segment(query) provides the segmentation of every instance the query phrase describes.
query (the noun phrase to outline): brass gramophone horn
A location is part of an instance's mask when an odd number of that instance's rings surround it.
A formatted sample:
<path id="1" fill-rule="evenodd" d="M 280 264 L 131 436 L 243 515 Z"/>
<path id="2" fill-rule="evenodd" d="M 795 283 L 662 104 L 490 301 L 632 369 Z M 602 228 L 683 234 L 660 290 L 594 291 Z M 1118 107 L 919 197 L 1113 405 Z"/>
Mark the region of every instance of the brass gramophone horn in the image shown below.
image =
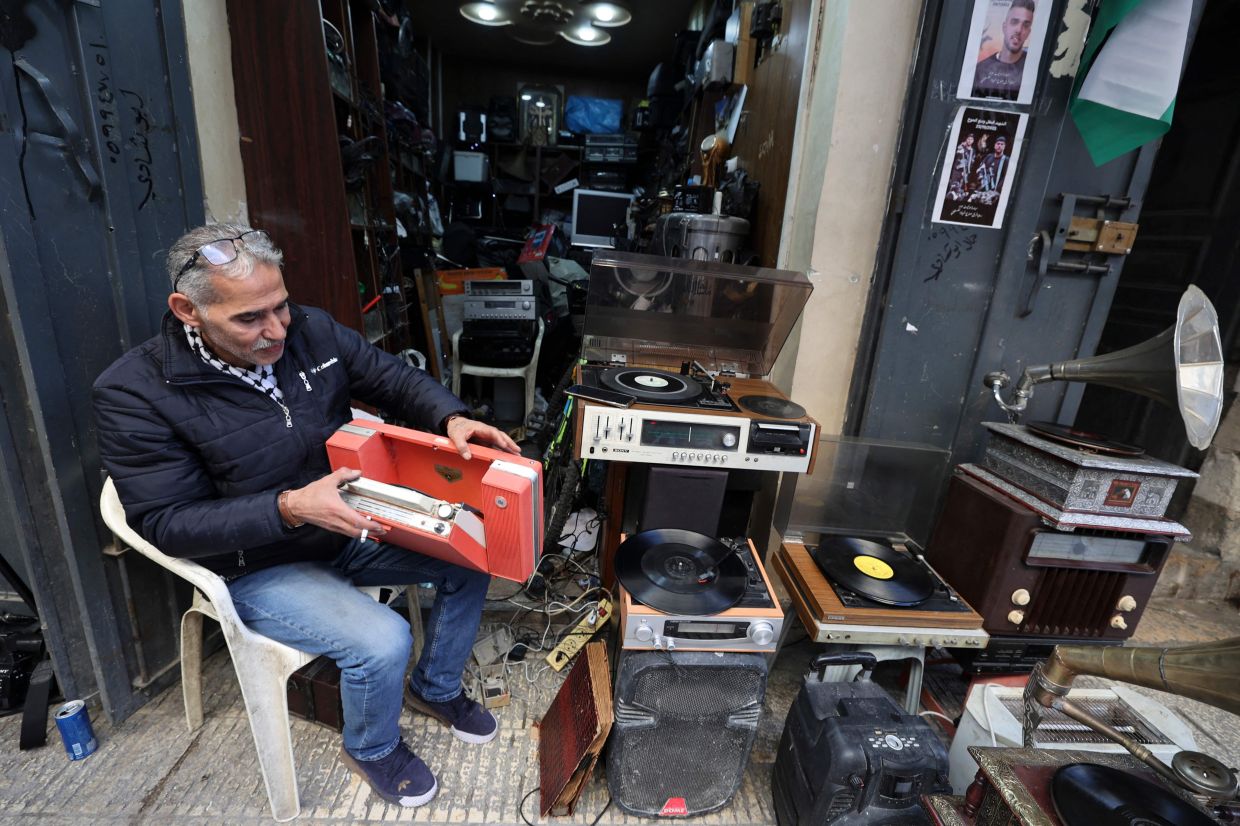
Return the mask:
<path id="1" fill-rule="evenodd" d="M 1016 419 L 1025 410 L 1034 385 L 1054 380 L 1087 382 L 1114 387 L 1144 395 L 1179 410 L 1184 422 L 1190 444 L 1199 449 L 1208 447 L 1221 420 L 1223 395 L 1223 360 L 1217 313 L 1205 293 L 1191 285 L 1182 296 L 1178 306 L 1176 323 L 1159 335 L 1126 349 L 1087 358 L 1058 362 L 1026 368 L 1016 386 L 1012 403 L 1005 402 L 999 392 L 1011 382 L 1009 376 L 1001 371 L 987 374 L 985 384 L 991 388 L 999 404 Z"/>

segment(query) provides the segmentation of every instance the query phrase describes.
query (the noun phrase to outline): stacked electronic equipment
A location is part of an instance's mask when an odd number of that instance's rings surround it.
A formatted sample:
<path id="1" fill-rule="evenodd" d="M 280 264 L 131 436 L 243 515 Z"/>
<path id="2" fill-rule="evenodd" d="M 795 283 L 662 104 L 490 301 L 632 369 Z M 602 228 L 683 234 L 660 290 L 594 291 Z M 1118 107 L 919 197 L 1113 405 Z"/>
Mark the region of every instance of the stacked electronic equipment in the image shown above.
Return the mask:
<path id="1" fill-rule="evenodd" d="M 465 290 L 463 324 L 459 344 L 461 361 L 470 364 L 494 367 L 518 367 L 531 362 L 537 331 L 538 312 L 533 280 L 471 280 L 464 283 Z"/>
<path id="2" fill-rule="evenodd" d="M 1144 455 L 1144 449 L 1050 422 L 1015 423 L 1038 382 L 1066 380 L 1107 384 L 1147 395 L 1179 409 L 1194 447 L 1208 446 L 1222 412 L 1222 356 L 1216 314 L 1205 295 L 1192 286 L 1180 300 L 1177 324 L 1160 335 L 1134 347 L 1101 356 L 1026 368 L 1010 405 L 999 395 L 1010 379 L 996 372 L 986 378 L 1000 404 L 1012 415 L 1013 423 L 987 423 L 991 435 L 981 463 L 959 465 L 951 481 L 944 510 L 927 548 L 927 558 L 978 608 L 993 639 L 986 651 L 964 658 L 965 665 L 977 671 L 1028 671 L 1058 643 L 1120 644 L 1133 634 L 1175 541 L 1191 538 L 1188 529 L 1165 515 L 1178 483 L 1197 476 L 1190 470 Z"/>
<path id="3" fill-rule="evenodd" d="M 766 376 L 813 288 L 802 273 L 602 251 L 594 256 L 583 333 L 584 364 L 578 374 L 575 451 L 579 458 L 625 463 L 646 488 L 635 529 L 615 552 L 615 571 L 623 639 L 615 683 L 615 719 L 606 772 L 612 797 L 624 811 L 641 816 L 692 816 L 725 807 L 740 785 L 761 714 L 767 678 L 766 654 L 774 652 L 784 619 L 759 554 L 746 536 L 721 536 L 724 501 L 735 471 L 800 473 L 812 466 L 817 423 L 769 382 L 744 376 Z"/>
<path id="4" fill-rule="evenodd" d="M 786 718 L 771 782 L 778 826 L 821 824 L 928 824 L 918 802 L 921 796 L 948 788 L 949 758 L 930 726 L 918 716 L 925 652 L 930 647 L 979 649 L 988 642 L 980 616 L 925 560 L 920 551 L 933 519 L 933 497 L 924 494 L 947 473 L 949 453 L 926 446 L 824 436 L 818 441 L 815 471 L 781 487 L 774 524 L 782 540 L 771 565 L 784 583 L 799 621 L 814 642 L 825 644 L 826 654 L 817 658 Z M 907 664 L 907 683 L 902 707 L 865 674 L 884 659 Z"/>

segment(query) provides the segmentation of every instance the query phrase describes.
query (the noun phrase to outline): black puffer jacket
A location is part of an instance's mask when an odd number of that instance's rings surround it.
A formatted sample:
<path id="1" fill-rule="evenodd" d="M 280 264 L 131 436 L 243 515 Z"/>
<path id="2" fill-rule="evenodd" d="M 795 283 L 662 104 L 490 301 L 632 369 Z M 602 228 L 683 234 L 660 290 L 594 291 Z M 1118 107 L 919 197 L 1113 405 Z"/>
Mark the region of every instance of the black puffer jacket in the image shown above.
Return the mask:
<path id="1" fill-rule="evenodd" d="M 288 530 L 280 518 L 276 502 L 279 492 L 304 485 L 330 472 L 324 443 L 338 427 L 351 419 L 350 400 L 355 398 L 396 415 L 414 427 L 436 432 L 447 415 L 467 410 L 461 401 L 427 374 L 378 349 L 322 311 L 290 304 L 292 318 L 283 355 L 273 367 L 291 417 L 291 427 L 279 406 L 266 394 L 207 364 L 189 348 L 181 323 L 169 312 L 163 320 L 163 332 L 121 357 L 96 380 L 93 394 L 102 462 L 115 483 L 130 525 L 155 546 L 172 556 L 188 557 L 227 577 L 290 561 L 332 558 L 347 538 L 312 526 Z"/>

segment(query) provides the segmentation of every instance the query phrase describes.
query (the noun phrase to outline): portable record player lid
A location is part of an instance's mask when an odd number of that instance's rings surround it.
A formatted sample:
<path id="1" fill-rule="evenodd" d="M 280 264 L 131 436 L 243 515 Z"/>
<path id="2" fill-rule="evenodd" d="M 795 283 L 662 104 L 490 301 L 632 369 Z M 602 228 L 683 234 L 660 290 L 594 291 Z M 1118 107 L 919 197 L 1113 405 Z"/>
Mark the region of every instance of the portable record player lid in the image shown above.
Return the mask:
<path id="1" fill-rule="evenodd" d="M 687 359 L 696 359 L 709 371 L 730 371 L 756 377 L 768 375 L 813 290 L 805 273 L 767 268 L 620 252 L 599 252 L 593 257 L 583 327 L 583 354 L 587 361 L 676 368 Z"/>
<path id="2" fill-rule="evenodd" d="M 950 471 L 950 452 L 933 446 L 825 435 L 818 440 L 814 472 L 784 479 L 780 487 L 773 524 L 782 537 L 812 542 L 825 535 L 841 535 L 866 538 L 883 538 L 925 546 L 936 518 L 937 490 Z"/>

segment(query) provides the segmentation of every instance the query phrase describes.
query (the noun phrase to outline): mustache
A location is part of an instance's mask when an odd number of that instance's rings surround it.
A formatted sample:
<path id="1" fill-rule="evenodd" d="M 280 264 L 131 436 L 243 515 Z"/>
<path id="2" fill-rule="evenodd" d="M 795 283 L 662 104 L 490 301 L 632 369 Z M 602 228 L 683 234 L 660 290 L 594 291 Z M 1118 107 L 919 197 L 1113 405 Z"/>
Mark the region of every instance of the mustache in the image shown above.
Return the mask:
<path id="1" fill-rule="evenodd" d="M 273 346 L 279 345 L 283 342 L 279 340 L 272 340 L 263 338 L 256 341 L 251 350 L 255 352 L 267 349 Z"/>

